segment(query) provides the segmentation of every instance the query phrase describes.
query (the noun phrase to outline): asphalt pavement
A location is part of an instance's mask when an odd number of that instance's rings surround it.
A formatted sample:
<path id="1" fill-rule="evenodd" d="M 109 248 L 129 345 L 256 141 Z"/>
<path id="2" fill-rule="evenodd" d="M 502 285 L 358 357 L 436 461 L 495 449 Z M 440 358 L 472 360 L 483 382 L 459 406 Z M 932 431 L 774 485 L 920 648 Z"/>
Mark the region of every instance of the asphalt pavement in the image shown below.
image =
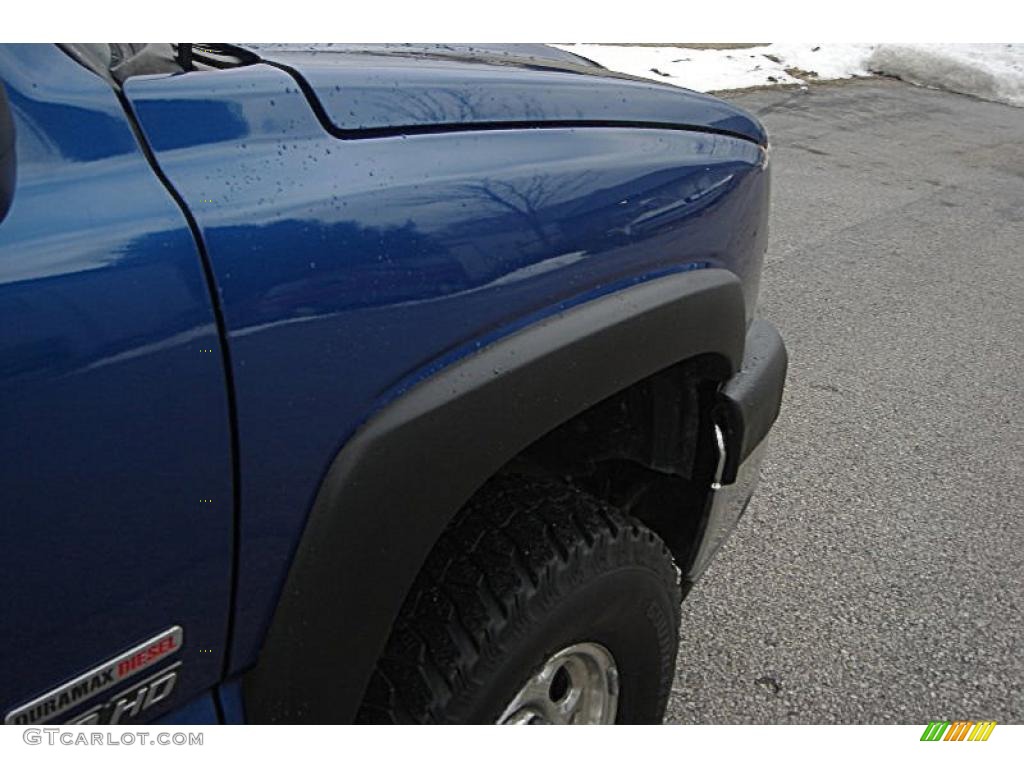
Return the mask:
<path id="1" fill-rule="evenodd" d="M 733 536 L 684 604 L 679 662 L 667 723 L 916 723 L 942 718 L 1024 723 L 1024 152 L 1024 110 L 887 80 L 864 81 L 799 90 L 763 90 L 732 97 L 763 120 L 771 136 L 773 172 L 772 236 L 763 274 L 759 312 L 781 328 L 791 354 L 787 390 L 758 493 Z"/>

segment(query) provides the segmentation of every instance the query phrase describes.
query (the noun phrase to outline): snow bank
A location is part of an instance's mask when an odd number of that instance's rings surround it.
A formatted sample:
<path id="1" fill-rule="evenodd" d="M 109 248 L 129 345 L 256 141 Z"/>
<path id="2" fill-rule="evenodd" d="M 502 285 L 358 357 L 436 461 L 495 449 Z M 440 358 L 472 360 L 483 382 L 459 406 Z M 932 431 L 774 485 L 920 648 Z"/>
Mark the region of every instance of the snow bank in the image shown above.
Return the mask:
<path id="1" fill-rule="evenodd" d="M 810 44 L 770 44 L 747 48 L 705 49 L 670 47 L 593 44 L 559 45 L 555 47 L 581 55 L 610 69 L 700 91 L 712 91 L 778 84 L 800 84 L 819 79 L 836 79 L 870 75 L 864 64 L 874 47 L 869 44 Z"/>
<path id="2" fill-rule="evenodd" d="M 747 48 L 701 49 L 623 45 L 581 44 L 555 46 L 588 58 L 610 69 L 700 91 L 716 91 L 779 84 L 805 84 L 812 81 L 839 79 L 879 73 L 894 76 L 913 83 L 972 95 L 1017 106 L 1024 106 L 1024 44 L 824 44 L 772 44 Z"/>
<path id="3" fill-rule="evenodd" d="M 909 82 L 976 96 L 1024 108 L 1024 44 L 883 44 L 876 47 L 866 63 L 872 71 L 898 77 Z"/>

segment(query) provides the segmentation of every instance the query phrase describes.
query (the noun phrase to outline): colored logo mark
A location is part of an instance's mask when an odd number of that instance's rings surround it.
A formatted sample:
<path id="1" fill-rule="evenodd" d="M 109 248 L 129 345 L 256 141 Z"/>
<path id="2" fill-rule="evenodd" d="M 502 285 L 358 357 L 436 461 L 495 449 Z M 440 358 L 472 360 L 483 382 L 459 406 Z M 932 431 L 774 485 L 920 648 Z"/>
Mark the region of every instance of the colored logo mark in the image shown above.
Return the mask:
<path id="1" fill-rule="evenodd" d="M 920 739 L 922 741 L 987 741 L 996 725 L 996 721 L 930 721 Z"/>

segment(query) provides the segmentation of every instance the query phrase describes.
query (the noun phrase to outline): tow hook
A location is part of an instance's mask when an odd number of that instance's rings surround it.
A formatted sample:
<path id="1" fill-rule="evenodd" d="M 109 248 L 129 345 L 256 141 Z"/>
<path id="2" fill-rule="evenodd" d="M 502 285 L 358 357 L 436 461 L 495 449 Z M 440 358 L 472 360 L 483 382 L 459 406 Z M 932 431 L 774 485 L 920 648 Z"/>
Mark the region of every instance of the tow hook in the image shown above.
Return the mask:
<path id="1" fill-rule="evenodd" d="M 724 433 L 720 425 L 715 423 L 713 429 L 715 446 L 717 454 L 717 464 L 711 485 L 711 490 L 716 491 L 720 490 L 723 486 L 723 479 L 728 456 Z"/>

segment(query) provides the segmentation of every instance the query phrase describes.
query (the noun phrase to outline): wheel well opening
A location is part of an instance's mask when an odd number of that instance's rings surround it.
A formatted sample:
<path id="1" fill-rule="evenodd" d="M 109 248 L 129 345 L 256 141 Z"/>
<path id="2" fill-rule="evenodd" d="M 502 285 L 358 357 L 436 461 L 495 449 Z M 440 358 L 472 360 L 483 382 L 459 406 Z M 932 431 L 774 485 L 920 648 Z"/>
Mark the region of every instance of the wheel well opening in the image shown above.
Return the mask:
<path id="1" fill-rule="evenodd" d="M 688 359 L 642 379 L 573 416 L 523 449 L 483 483 L 449 522 L 430 555 L 459 549 L 468 542 L 450 538 L 471 518 L 477 522 L 468 528 L 476 538 L 488 526 L 487 514 L 494 512 L 493 480 L 504 481 L 516 475 L 516 487 L 537 485 L 538 476 L 573 486 L 640 520 L 665 542 L 680 572 L 687 573 L 703 530 L 708 489 L 716 465 L 711 419 L 721 382 L 731 374 L 731 365 L 725 357 L 709 354 Z M 417 584 L 424 578 L 436 580 L 446 569 L 431 565 L 429 557 L 417 577 Z M 418 593 L 414 584 L 405 596 L 400 617 L 415 607 Z M 364 692 L 364 704 L 382 695 L 379 675 Z M 683 580 L 680 596 L 685 595 L 689 585 Z"/>
<path id="2" fill-rule="evenodd" d="M 576 415 L 538 439 L 503 466 L 499 473 L 551 474 L 641 520 L 665 541 L 683 573 L 692 560 L 703 528 L 706 499 L 716 460 L 712 437 L 711 415 L 719 385 L 730 373 L 729 361 L 718 355 L 708 354 L 685 360 L 637 382 Z"/>

